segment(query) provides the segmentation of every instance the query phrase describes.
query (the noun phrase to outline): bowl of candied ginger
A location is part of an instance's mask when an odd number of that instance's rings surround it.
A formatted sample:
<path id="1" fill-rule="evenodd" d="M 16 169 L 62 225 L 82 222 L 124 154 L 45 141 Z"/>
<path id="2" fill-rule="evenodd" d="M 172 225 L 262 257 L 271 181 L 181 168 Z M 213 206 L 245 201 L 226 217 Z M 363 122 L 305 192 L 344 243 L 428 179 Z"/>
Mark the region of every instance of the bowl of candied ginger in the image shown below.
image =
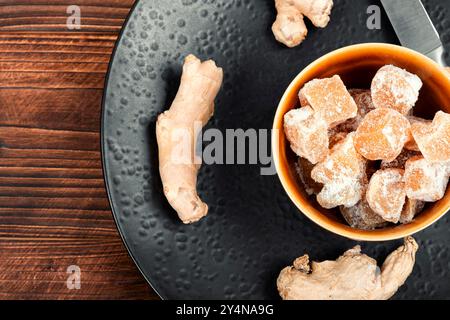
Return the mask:
<path id="1" fill-rule="evenodd" d="M 277 173 L 289 197 L 302 213 L 327 230 L 354 240 L 381 241 L 402 238 L 420 231 L 434 223 L 450 209 L 450 192 L 448 186 L 450 174 L 450 74 L 430 59 L 414 51 L 394 45 L 373 43 L 349 46 L 325 55 L 308 66 L 293 80 L 281 99 L 274 120 L 272 147 Z"/>

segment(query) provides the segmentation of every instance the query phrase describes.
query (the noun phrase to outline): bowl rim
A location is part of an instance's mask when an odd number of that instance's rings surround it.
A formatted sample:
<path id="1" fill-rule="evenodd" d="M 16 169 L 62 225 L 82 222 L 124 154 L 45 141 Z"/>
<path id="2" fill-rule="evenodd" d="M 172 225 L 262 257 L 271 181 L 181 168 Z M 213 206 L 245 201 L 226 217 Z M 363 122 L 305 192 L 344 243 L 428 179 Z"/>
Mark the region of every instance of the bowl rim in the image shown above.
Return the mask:
<path id="1" fill-rule="evenodd" d="M 402 228 L 383 229 L 371 230 L 363 230 L 350 227 L 343 224 L 329 222 L 322 213 L 320 218 L 315 212 L 312 212 L 295 196 L 294 191 L 288 183 L 286 175 L 281 168 L 281 156 L 278 131 L 282 127 L 283 115 L 281 111 L 287 102 L 288 97 L 299 81 L 312 69 L 334 56 L 357 50 L 377 49 L 398 50 L 421 59 L 433 66 L 450 82 L 450 78 L 445 73 L 446 71 L 434 61 L 428 57 L 418 52 L 402 46 L 384 43 L 363 43 L 343 47 L 325 54 L 309 64 L 293 79 L 285 91 L 277 106 L 272 128 L 271 147 L 277 175 L 285 191 L 291 200 L 299 210 L 303 214 L 319 226 L 333 233 L 353 240 L 362 241 L 387 241 L 400 239 L 412 235 L 421 231 L 433 224 L 445 215 L 450 209 L 450 202 L 441 210 L 431 215 L 428 219 L 418 223 L 413 223 L 402 225 Z"/>

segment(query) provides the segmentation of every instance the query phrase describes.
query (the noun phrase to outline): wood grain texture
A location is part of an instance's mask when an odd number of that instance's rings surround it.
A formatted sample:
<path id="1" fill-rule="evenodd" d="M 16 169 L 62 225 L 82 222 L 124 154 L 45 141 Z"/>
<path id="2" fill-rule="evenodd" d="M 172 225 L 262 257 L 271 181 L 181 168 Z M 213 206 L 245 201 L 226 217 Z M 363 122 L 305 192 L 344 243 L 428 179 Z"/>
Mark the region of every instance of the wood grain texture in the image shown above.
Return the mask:
<path id="1" fill-rule="evenodd" d="M 0 299 L 151 299 L 156 297 L 137 270 L 124 248 L 112 218 L 102 176 L 99 134 L 101 103 L 105 76 L 113 47 L 121 27 L 132 5 L 133 0 L 0 0 L 0 271 Z M 66 24 L 68 5 L 78 4 L 81 9 L 81 30 L 68 31 Z M 66 285 L 67 269 L 71 264 L 81 267 L 81 290 L 69 290 Z"/>

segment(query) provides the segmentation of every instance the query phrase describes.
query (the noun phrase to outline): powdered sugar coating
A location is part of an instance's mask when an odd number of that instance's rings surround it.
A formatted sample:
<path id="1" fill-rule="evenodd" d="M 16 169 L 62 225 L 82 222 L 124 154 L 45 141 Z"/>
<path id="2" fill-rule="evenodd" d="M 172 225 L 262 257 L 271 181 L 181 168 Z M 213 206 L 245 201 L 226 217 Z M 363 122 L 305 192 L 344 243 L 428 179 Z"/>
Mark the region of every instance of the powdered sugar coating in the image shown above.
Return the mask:
<path id="1" fill-rule="evenodd" d="M 405 70 L 392 65 L 386 65 L 379 70 L 372 81 L 371 90 L 373 103 L 378 108 L 391 108 L 406 116 L 410 110 L 411 110 L 417 101 L 419 96 L 419 92 L 423 84 L 419 77 Z"/>
<path id="2" fill-rule="evenodd" d="M 433 123 L 420 123 L 422 122 L 413 123 L 411 129 L 412 135 L 424 157 L 431 162 L 446 162 L 450 161 L 450 114 L 440 111 L 436 113 Z"/>
<path id="3" fill-rule="evenodd" d="M 365 175 L 366 165 L 366 160 L 357 153 L 353 144 L 354 133 L 349 133 L 345 139 L 335 145 L 325 160 L 317 164 L 311 172 L 311 176 L 315 181 L 323 184 L 325 186 L 317 196 L 317 200 L 322 207 L 329 209 L 342 205 L 349 207 L 353 206 L 360 200 L 363 189 L 362 181 Z"/>
<path id="4" fill-rule="evenodd" d="M 305 158 L 314 164 L 324 159 L 328 153 L 329 140 L 328 137 L 328 127 L 326 122 L 320 117 L 309 107 L 303 107 L 303 108 L 291 110 L 284 117 L 284 129 L 286 136 L 290 143 L 292 150 L 299 156 Z"/>
<path id="5" fill-rule="evenodd" d="M 434 202 L 442 199 L 445 193 L 450 175 L 449 165 L 445 163 L 434 163 L 427 161 L 424 157 L 418 156 L 410 159 L 406 162 L 404 179 L 405 183 L 407 196 L 412 199 L 428 202 Z"/>
<path id="6" fill-rule="evenodd" d="M 400 169 L 386 169 L 384 170 L 380 170 L 375 173 L 370 180 L 366 195 L 366 199 L 371 209 L 379 215 L 385 220 L 394 223 L 398 223 L 405 203 L 406 197 L 405 183 L 403 181 L 404 170 Z"/>
<path id="7" fill-rule="evenodd" d="M 325 120 L 330 128 L 332 128 L 344 122 L 348 119 L 356 117 L 358 108 L 355 102 L 347 90 L 339 75 L 336 75 L 331 78 L 321 79 L 316 79 L 306 83 L 299 93 L 300 103 L 304 106 L 308 105 Z"/>
<path id="8" fill-rule="evenodd" d="M 403 115 L 393 109 L 385 108 L 379 108 L 368 113 L 356 131 L 355 140 L 355 147 L 359 153 L 367 159 L 375 161 L 378 160 L 393 161 L 401 152 L 406 141 L 407 141 L 410 128 L 410 123 Z"/>

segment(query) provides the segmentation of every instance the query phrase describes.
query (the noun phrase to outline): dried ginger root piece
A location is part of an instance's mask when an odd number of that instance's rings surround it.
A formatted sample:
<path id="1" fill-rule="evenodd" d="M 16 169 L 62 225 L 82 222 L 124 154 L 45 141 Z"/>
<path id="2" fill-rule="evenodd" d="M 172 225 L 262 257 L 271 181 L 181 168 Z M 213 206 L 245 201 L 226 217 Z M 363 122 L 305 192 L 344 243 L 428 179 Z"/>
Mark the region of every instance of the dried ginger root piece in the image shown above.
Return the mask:
<path id="1" fill-rule="evenodd" d="M 197 174 L 200 167 L 196 160 L 195 151 L 196 139 L 195 124 L 205 125 L 213 115 L 214 109 L 214 100 L 221 86 L 223 78 L 223 70 L 210 60 L 203 63 L 193 55 L 188 55 L 185 60 L 179 90 L 169 110 L 159 115 L 156 126 L 156 130 L 159 152 L 159 168 L 166 198 L 184 223 L 196 222 L 207 214 L 209 208 L 199 197 L 196 190 Z M 181 137 L 185 137 L 185 141 L 180 141 Z"/>
<path id="2" fill-rule="evenodd" d="M 413 136 L 412 131 L 410 131 L 408 136 L 408 140 L 405 144 L 404 148 L 408 150 L 415 151 L 420 151 L 420 150 Z M 417 123 L 426 124 L 430 124 L 433 122 L 432 121 L 417 117 L 410 115 L 406 117 L 410 122 L 411 126 Z"/>
<path id="3" fill-rule="evenodd" d="M 394 223 L 398 223 L 406 200 L 406 195 L 405 184 L 403 181 L 404 170 L 400 169 L 387 169 L 383 170 L 380 170 L 375 173 L 370 180 L 367 190 L 366 197 L 367 202 L 372 210 L 382 217 L 386 221 Z"/>
<path id="4" fill-rule="evenodd" d="M 408 134 L 410 129 L 410 123 L 405 117 L 393 109 L 385 108 L 379 108 L 369 112 L 356 131 L 355 140 L 355 147 L 360 154 L 367 159 L 375 161 L 378 160 L 392 161 L 396 159 L 401 152 L 408 138 Z"/>
<path id="5" fill-rule="evenodd" d="M 379 215 L 372 210 L 367 202 L 366 198 L 366 194 L 368 182 L 366 178 L 364 180 L 362 196 L 361 200 L 355 205 L 351 207 L 340 206 L 339 208 L 342 215 L 348 224 L 352 227 L 357 229 L 366 230 L 372 230 L 386 226 L 387 222 Z"/>
<path id="6" fill-rule="evenodd" d="M 375 107 L 373 104 L 370 90 L 360 89 L 350 89 L 349 92 L 356 104 L 358 109 L 356 117 L 349 119 L 335 128 L 337 132 L 345 132 L 350 133 L 348 132 L 356 131 L 359 126 L 362 122 L 366 115 L 371 111 L 375 109 Z"/>
<path id="7" fill-rule="evenodd" d="M 305 189 L 305 192 L 309 195 L 317 195 L 321 190 L 323 186 L 322 184 L 318 183 L 311 178 L 311 172 L 314 167 L 314 165 L 306 159 L 299 157 L 299 158 L 296 164 L 296 170 L 299 177 Z"/>
<path id="8" fill-rule="evenodd" d="M 392 65 L 386 65 L 379 70 L 373 79 L 371 86 L 372 98 L 374 105 L 378 108 L 391 108 L 406 116 L 414 106 L 418 99 L 420 90 L 422 86 L 422 82 L 419 77 L 402 69 Z"/>
<path id="9" fill-rule="evenodd" d="M 450 161 L 450 114 L 440 111 L 436 113 L 432 124 L 424 123 L 414 123 L 411 128 L 412 135 L 424 157 L 431 162 L 446 162 Z"/>
<path id="10" fill-rule="evenodd" d="M 325 120 L 330 128 L 332 128 L 344 122 L 349 119 L 357 116 L 358 107 L 339 76 L 335 75 L 334 77 L 323 79 L 315 79 L 305 84 L 304 86 L 300 91 L 299 96 L 302 106 L 308 105 Z"/>
<path id="11" fill-rule="evenodd" d="M 392 168 L 401 169 L 405 169 L 405 165 L 407 161 L 408 160 L 413 157 L 422 155 L 421 154 L 421 153 L 416 151 L 412 151 L 404 149 L 400 154 L 395 160 L 389 162 L 387 161 L 382 161 L 380 167 L 380 169 L 387 169 Z"/>
<path id="12" fill-rule="evenodd" d="M 355 205 L 361 198 L 363 180 L 365 176 L 366 166 L 366 160 L 357 153 L 353 145 L 353 141 L 354 133 L 349 133 L 346 138 L 335 145 L 326 159 L 316 165 L 311 172 L 311 176 L 315 181 L 324 185 L 323 189 L 317 196 L 317 201 L 323 208 L 330 209 L 341 205 L 349 207 Z"/>
<path id="13" fill-rule="evenodd" d="M 280 296 L 285 300 L 386 300 L 391 298 L 404 283 L 412 272 L 415 262 L 415 256 L 419 246 L 412 237 L 406 237 L 402 245 L 388 256 L 380 270 L 377 266 L 377 262 L 373 258 L 361 253 L 361 247 L 357 246 L 347 251 L 335 261 L 309 262 L 309 256 L 305 255 L 297 259 L 293 266 L 287 267 L 282 270 L 277 280 L 277 286 Z"/>
<path id="14" fill-rule="evenodd" d="M 330 19 L 330 15 L 333 5 L 333 0 L 275 0 L 275 5 L 277 12 L 277 17 L 272 27 L 272 30 L 276 40 L 291 48 L 297 46 L 306 38 L 308 31 L 304 21 L 304 16 L 308 17 L 315 26 L 323 28 L 326 27 Z"/>
<path id="15" fill-rule="evenodd" d="M 410 159 L 406 162 L 404 179 L 408 198 L 428 202 L 434 202 L 442 199 L 445 193 L 449 179 L 450 173 L 448 164 L 436 163 L 428 162 L 424 157 L 418 156 Z"/>
<path id="16" fill-rule="evenodd" d="M 415 216 L 422 211 L 425 205 L 425 202 L 417 200 L 407 198 L 399 220 L 400 223 L 405 224 L 412 222 Z"/>
<path id="17" fill-rule="evenodd" d="M 326 122 L 316 113 L 309 107 L 303 107 L 298 109 L 294 109 L 288 112 L 284 117 L 284 129 L 286 136 L 290 143 L 292 150 L 299 156 L 305 158 L 309 161 L 314 164 L 322 160 L 327 156 L 329 143 L 328 132 L 328 128 Z"/>

